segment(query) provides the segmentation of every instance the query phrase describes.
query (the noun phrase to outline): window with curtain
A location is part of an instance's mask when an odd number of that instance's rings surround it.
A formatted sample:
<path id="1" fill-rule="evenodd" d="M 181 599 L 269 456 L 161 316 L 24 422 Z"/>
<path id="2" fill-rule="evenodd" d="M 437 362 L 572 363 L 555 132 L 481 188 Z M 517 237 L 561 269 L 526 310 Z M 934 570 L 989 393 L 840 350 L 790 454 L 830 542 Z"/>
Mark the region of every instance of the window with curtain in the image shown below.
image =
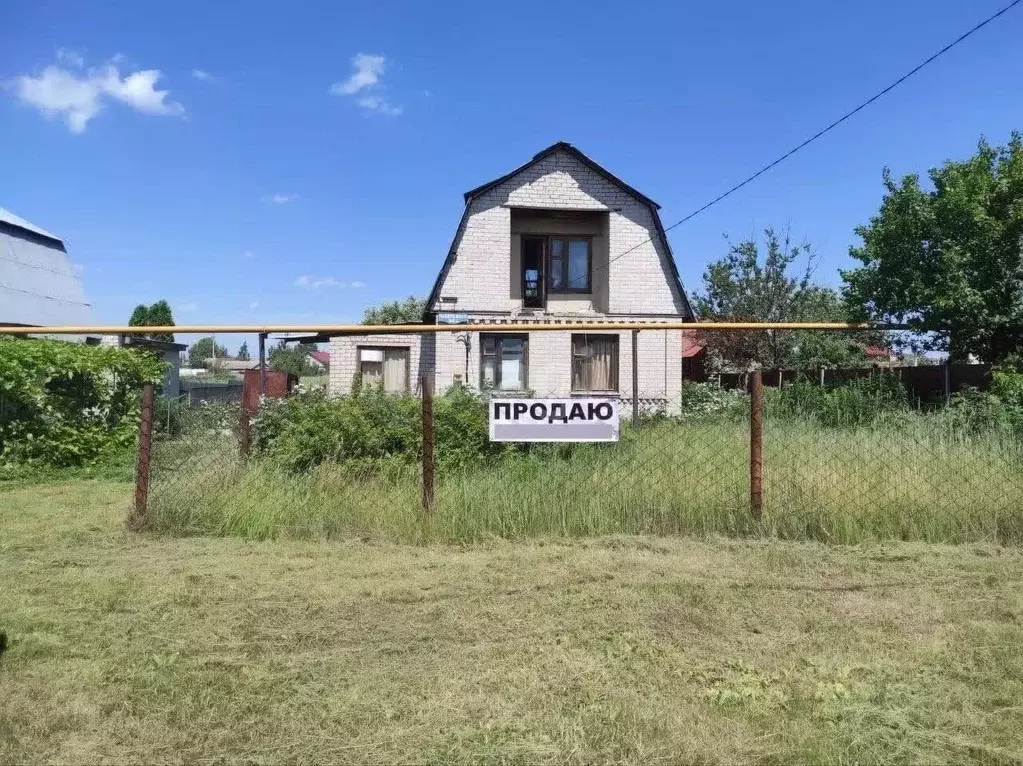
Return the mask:
<path id="1" fill-rule="evenodd" d="M 480 338 L 481 358 L 481 388 L 491 388 L 499 390 L 512 391 L 524 390 L 527 386 L 527 352 L 528 340 L 526 335 L 481 334 Z"/>
<path id="2" fill-rule="evenodd" d="M 359 371 L 363 385 L 367 387 L 381 387 L 384 391 L 394 393 L 407 393 L 409 389 L 409 349 L 405 347 L 359 347 Z"/>
<path id="3" fill-rule="evenodd" d="M 614 335 L 572 334 L 572 390 L 578 392 L 602 392 L 618 390 L 618 363 L 619 337 Z"/>

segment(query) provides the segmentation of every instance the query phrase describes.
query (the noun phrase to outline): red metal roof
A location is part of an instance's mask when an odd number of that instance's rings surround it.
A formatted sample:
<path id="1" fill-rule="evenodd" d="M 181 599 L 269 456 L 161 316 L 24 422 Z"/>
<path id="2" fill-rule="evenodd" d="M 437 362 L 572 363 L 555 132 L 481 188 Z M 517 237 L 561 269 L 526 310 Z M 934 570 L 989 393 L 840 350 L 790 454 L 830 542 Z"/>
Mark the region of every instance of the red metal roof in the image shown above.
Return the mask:
<path id="1" fill-rule="evenodd" d="M 695 339 L 695 333 L 688 331 L 683 331 L 682 336 L 682 348 L 681 352 L 682 358 L 690 358 L 698 356 L 706 347 Z"/>
<path id="2" fill-rule="evenodd" d="M 329 365 L 329 361 L 330 357 L 328 352 L 322 351 L 310 351 L 310 356 L 325 366 Z"/>

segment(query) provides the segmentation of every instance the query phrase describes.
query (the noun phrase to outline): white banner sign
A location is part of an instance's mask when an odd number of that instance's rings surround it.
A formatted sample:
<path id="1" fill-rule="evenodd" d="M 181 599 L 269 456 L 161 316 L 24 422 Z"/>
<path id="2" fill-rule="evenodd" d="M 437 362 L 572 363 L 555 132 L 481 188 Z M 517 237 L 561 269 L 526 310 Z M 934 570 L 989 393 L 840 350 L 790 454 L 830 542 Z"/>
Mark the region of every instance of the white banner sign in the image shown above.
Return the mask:
<path id="1" fill-rule="evenodd" d="M 619 400 L 604 398 L 557 398 L 531 399 L 517 398 L 503 399 L 493 398 L 489 404 L 490 440 L 502 442 L 614 442 L 619 440 Z"/>

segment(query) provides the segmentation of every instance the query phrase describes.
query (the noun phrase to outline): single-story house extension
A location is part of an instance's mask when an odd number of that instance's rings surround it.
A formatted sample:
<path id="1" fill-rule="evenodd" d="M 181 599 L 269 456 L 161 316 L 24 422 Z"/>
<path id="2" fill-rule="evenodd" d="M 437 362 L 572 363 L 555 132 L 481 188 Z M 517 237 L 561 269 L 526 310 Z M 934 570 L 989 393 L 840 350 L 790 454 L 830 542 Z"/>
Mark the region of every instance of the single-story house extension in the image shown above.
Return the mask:
<path id="1" fill-rule="evenodd" d="M 349 392 L 356 377 L 394 392 L 416 390 L 425 375 L 439 392 L 457 383 L 509 393 L 532 393 L 538 396 L 601 395 L 632 398 L 632 332 L 600 329 L 530 333 L 530 325 L 538 323 L 691 321 L 694 317 L 659 216 L 659 205 L 568 143 L 550 145 L 521 166 L 464 194 L 464 211 L 429 296 L 423 322 L 463 324 L 458 333 L 421 334 L 345 335 L 330 340 L 330 393 Z M 683 334 L 677 330 L 643 330 L 638 337 L 640 403 L 663 408 L 678 399 L 682 375 Z M 501 324 L 501 331 L 481 333 L 472 330 L 477 324 Z"/>

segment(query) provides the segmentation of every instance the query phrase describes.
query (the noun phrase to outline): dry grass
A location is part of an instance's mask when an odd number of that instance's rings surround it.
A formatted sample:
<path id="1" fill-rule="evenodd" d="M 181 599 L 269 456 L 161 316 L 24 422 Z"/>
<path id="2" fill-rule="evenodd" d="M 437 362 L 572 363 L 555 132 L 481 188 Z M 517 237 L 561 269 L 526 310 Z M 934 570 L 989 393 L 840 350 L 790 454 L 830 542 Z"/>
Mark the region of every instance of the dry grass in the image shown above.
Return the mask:
<path id="1" fill-rule="evenodd" d="M 635 537 L 416 547 L 358 542 L 137 537 L 122 528 L 129 490 L 120 484 L 71 483 L 0 490 L 0 628 L 11 634 L 12 647 L 0 660 L 0 763 L 183 762 L 311 763 L 480 762 L 1023 763 L 1023 553 L 987 544 L 957 547 L 899 544 L 845 548 L 773 541 L 707 541 Z"/>

